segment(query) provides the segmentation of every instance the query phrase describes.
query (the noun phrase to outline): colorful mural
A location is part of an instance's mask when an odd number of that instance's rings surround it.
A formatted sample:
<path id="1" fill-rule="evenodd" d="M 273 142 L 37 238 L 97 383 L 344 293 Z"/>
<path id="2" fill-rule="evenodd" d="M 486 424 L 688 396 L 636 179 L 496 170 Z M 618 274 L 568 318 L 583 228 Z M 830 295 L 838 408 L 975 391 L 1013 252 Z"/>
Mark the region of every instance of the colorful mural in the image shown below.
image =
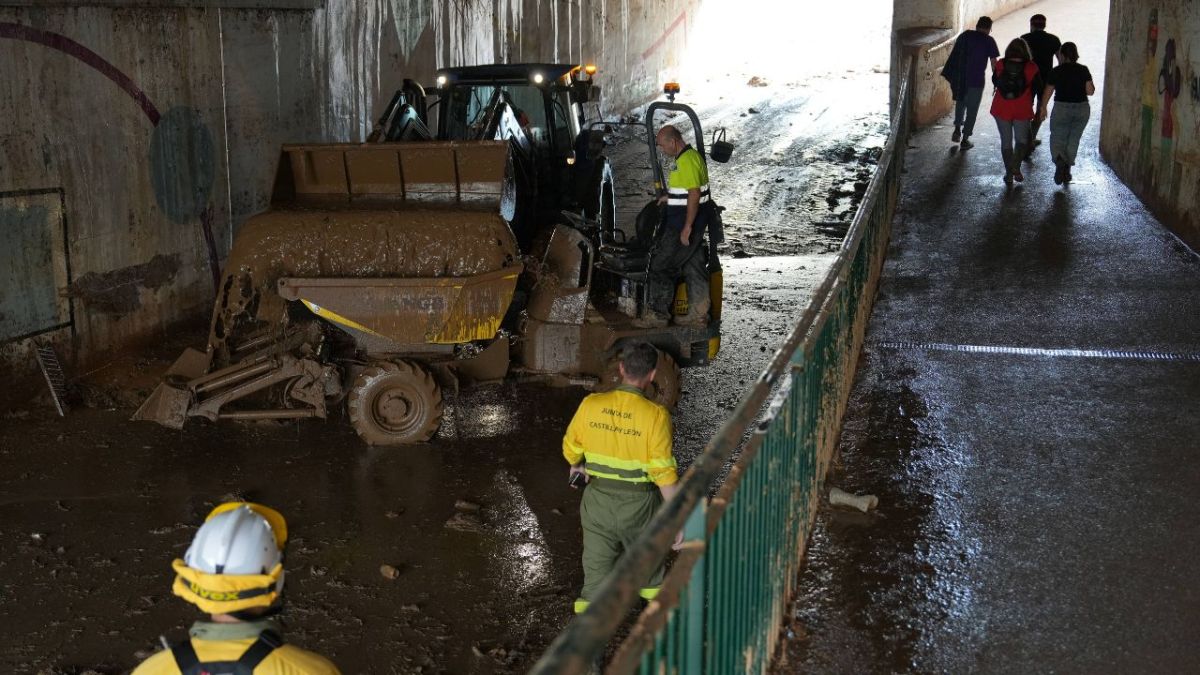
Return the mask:
<path id="1" fill-rule="evenodd" d="M 1200 3 L 1183 0 L 1161 0 L 1151 3 L 1128 0 L 1114 0 L 1109 37 L 1115 43 L 1108 62 L 1101 144 L 1105 157 L 1131 187 L 1167 222 L 1196 248 L 1200 249 L 1200 73 L 1197 67 L 1196 39 L 1200 38 Z M 1140 97 L 1131 96 L 1140 83 Z"/>
<path id="2" fill-rule="evenodd" d="M 1152 146 L 1152 131 L 1154 123 L 1157 100 L 1156 81 L 1157 69 L 1156 60 L 1158 29 L 1158 9 L 1150 9 L 1142 77 L 1141 114 L 1141 140 L 1138 153 L 1138 173 L 1145 175 L 1151 166 L 1150 161 Z"/>

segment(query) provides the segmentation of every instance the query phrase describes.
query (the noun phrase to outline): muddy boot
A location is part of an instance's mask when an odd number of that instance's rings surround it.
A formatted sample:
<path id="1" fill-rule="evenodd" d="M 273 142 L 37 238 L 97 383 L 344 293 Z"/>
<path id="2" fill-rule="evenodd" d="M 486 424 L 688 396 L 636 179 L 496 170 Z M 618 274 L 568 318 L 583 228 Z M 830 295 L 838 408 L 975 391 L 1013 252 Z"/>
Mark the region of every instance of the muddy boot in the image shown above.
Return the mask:
<path id="1" fill-rule="evenodd" d="M 638 328 L 657 328 L 666 327 L 669 322 L 669 317 L 647 308 L 641 315 L 633 320 L 633 325 Z"/>
<path id="2" fill-rule="evenodd" d="M 703 326 L 708 323 L 709 317 L 710 300 L 706 298 L 697 302 L 693 305 L 689 307 L 689 312 L 687 315 L 674 317 L 673 323 L 678 326 Z"/>

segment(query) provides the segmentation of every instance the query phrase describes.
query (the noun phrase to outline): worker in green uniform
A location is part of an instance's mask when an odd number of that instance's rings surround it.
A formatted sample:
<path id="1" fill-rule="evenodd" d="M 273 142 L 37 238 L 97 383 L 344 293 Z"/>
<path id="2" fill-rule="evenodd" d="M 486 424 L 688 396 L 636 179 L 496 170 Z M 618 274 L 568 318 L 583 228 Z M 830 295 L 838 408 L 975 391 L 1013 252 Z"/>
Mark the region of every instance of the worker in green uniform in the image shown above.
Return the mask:
<path id="1" fill-rule="evenodd" d="M 620 385 L 612 391 L 591 394 L 582 401 L 563 438 L 563 454 L 570 465 L 569 478 L 574 486 L 577 474 L 587 483 L 581 504 L 584 585 L 574 607 L 576 613 L 582 612 L 620 556 L 640 534 L 660 506 L 677 492 L 677 465 L 672 452 L 672 423 L 666 408 L 646 398 L 645 390 L 655 378 L 658 352 L 651 344 L 638 341 L 625 346 L 619 357 Z M 661 566 L 641 587 L 640 597 L 649 600 L 656 596 L 663 577 Z"/>
<path id="2" fill-rule="evenodd" d="M 704 159 L 697 150 L 685 142 L 679 129 L 665 124 L 656 135 L 656 144 L 662 154 L 674 159 L 674 169 L 669 173 L 667 191 L 659 200 L 666 207 L 665 220 L 651 257 L 647 308 L 636 323 L 642 327 L 667 326 L 677 279 L 682 277 L 687 286 L 688 314 L 673 318 L 677 325 L 703 326 L 707 323 L 710 306 L 706 249 L 702 246 L 705 232 L 715 214 L 708 183 L 708 171 Z"/>

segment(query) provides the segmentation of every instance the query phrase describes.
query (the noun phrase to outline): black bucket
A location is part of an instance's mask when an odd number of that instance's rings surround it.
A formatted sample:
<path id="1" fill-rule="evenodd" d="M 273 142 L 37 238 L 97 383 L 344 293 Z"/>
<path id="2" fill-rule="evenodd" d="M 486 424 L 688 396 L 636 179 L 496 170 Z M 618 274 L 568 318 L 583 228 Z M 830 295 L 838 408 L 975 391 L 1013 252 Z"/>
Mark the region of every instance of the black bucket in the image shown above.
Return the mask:
<path id="1" fill-rule="evenodd" d="M 721 163 L 727 163 L 731 157 L 734 147 L 732 144 L 725 140 L 726 130 L 722 128 L 715 131 L 713 135 L 713 141 L 709 149 L 709 156 L 715 161 Z"/>

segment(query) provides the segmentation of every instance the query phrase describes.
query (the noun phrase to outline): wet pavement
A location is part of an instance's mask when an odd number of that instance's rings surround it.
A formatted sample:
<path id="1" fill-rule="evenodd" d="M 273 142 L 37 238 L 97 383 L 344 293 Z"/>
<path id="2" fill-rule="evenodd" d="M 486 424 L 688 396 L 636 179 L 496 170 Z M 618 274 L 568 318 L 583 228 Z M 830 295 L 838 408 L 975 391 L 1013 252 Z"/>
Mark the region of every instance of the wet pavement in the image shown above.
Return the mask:
<path id="1" fill-rule="evenodd" d="M 957 153 L 947 124 L 914 135 L 908 155 L 906 183 L 867 344 L 830 485 L 880 497 L 879 512 L 868 515 L 822 507 L 803 576 L 783 672 L 1192 672 L 1200 636 L 1200 505 L 1200 467 L 1194 460 L 1200 437 L 1200 259 L 1157 222 L 1097 156 L 1099 91 L 1070 188 L 1055 187 L 1046 143 L 1036 151 L 1022 186 L 1004 187 L 995 123 L 981 110 L 974 149 Z M 1094 76 L 1102 77 L 1107 3 L 1059 0 L 1038 3 L 997 24 L 993 34 L 1001 46 L 1024 31 L 1029 14 L 1043 12 L 1063 40 L 1077 40 Z"/>

